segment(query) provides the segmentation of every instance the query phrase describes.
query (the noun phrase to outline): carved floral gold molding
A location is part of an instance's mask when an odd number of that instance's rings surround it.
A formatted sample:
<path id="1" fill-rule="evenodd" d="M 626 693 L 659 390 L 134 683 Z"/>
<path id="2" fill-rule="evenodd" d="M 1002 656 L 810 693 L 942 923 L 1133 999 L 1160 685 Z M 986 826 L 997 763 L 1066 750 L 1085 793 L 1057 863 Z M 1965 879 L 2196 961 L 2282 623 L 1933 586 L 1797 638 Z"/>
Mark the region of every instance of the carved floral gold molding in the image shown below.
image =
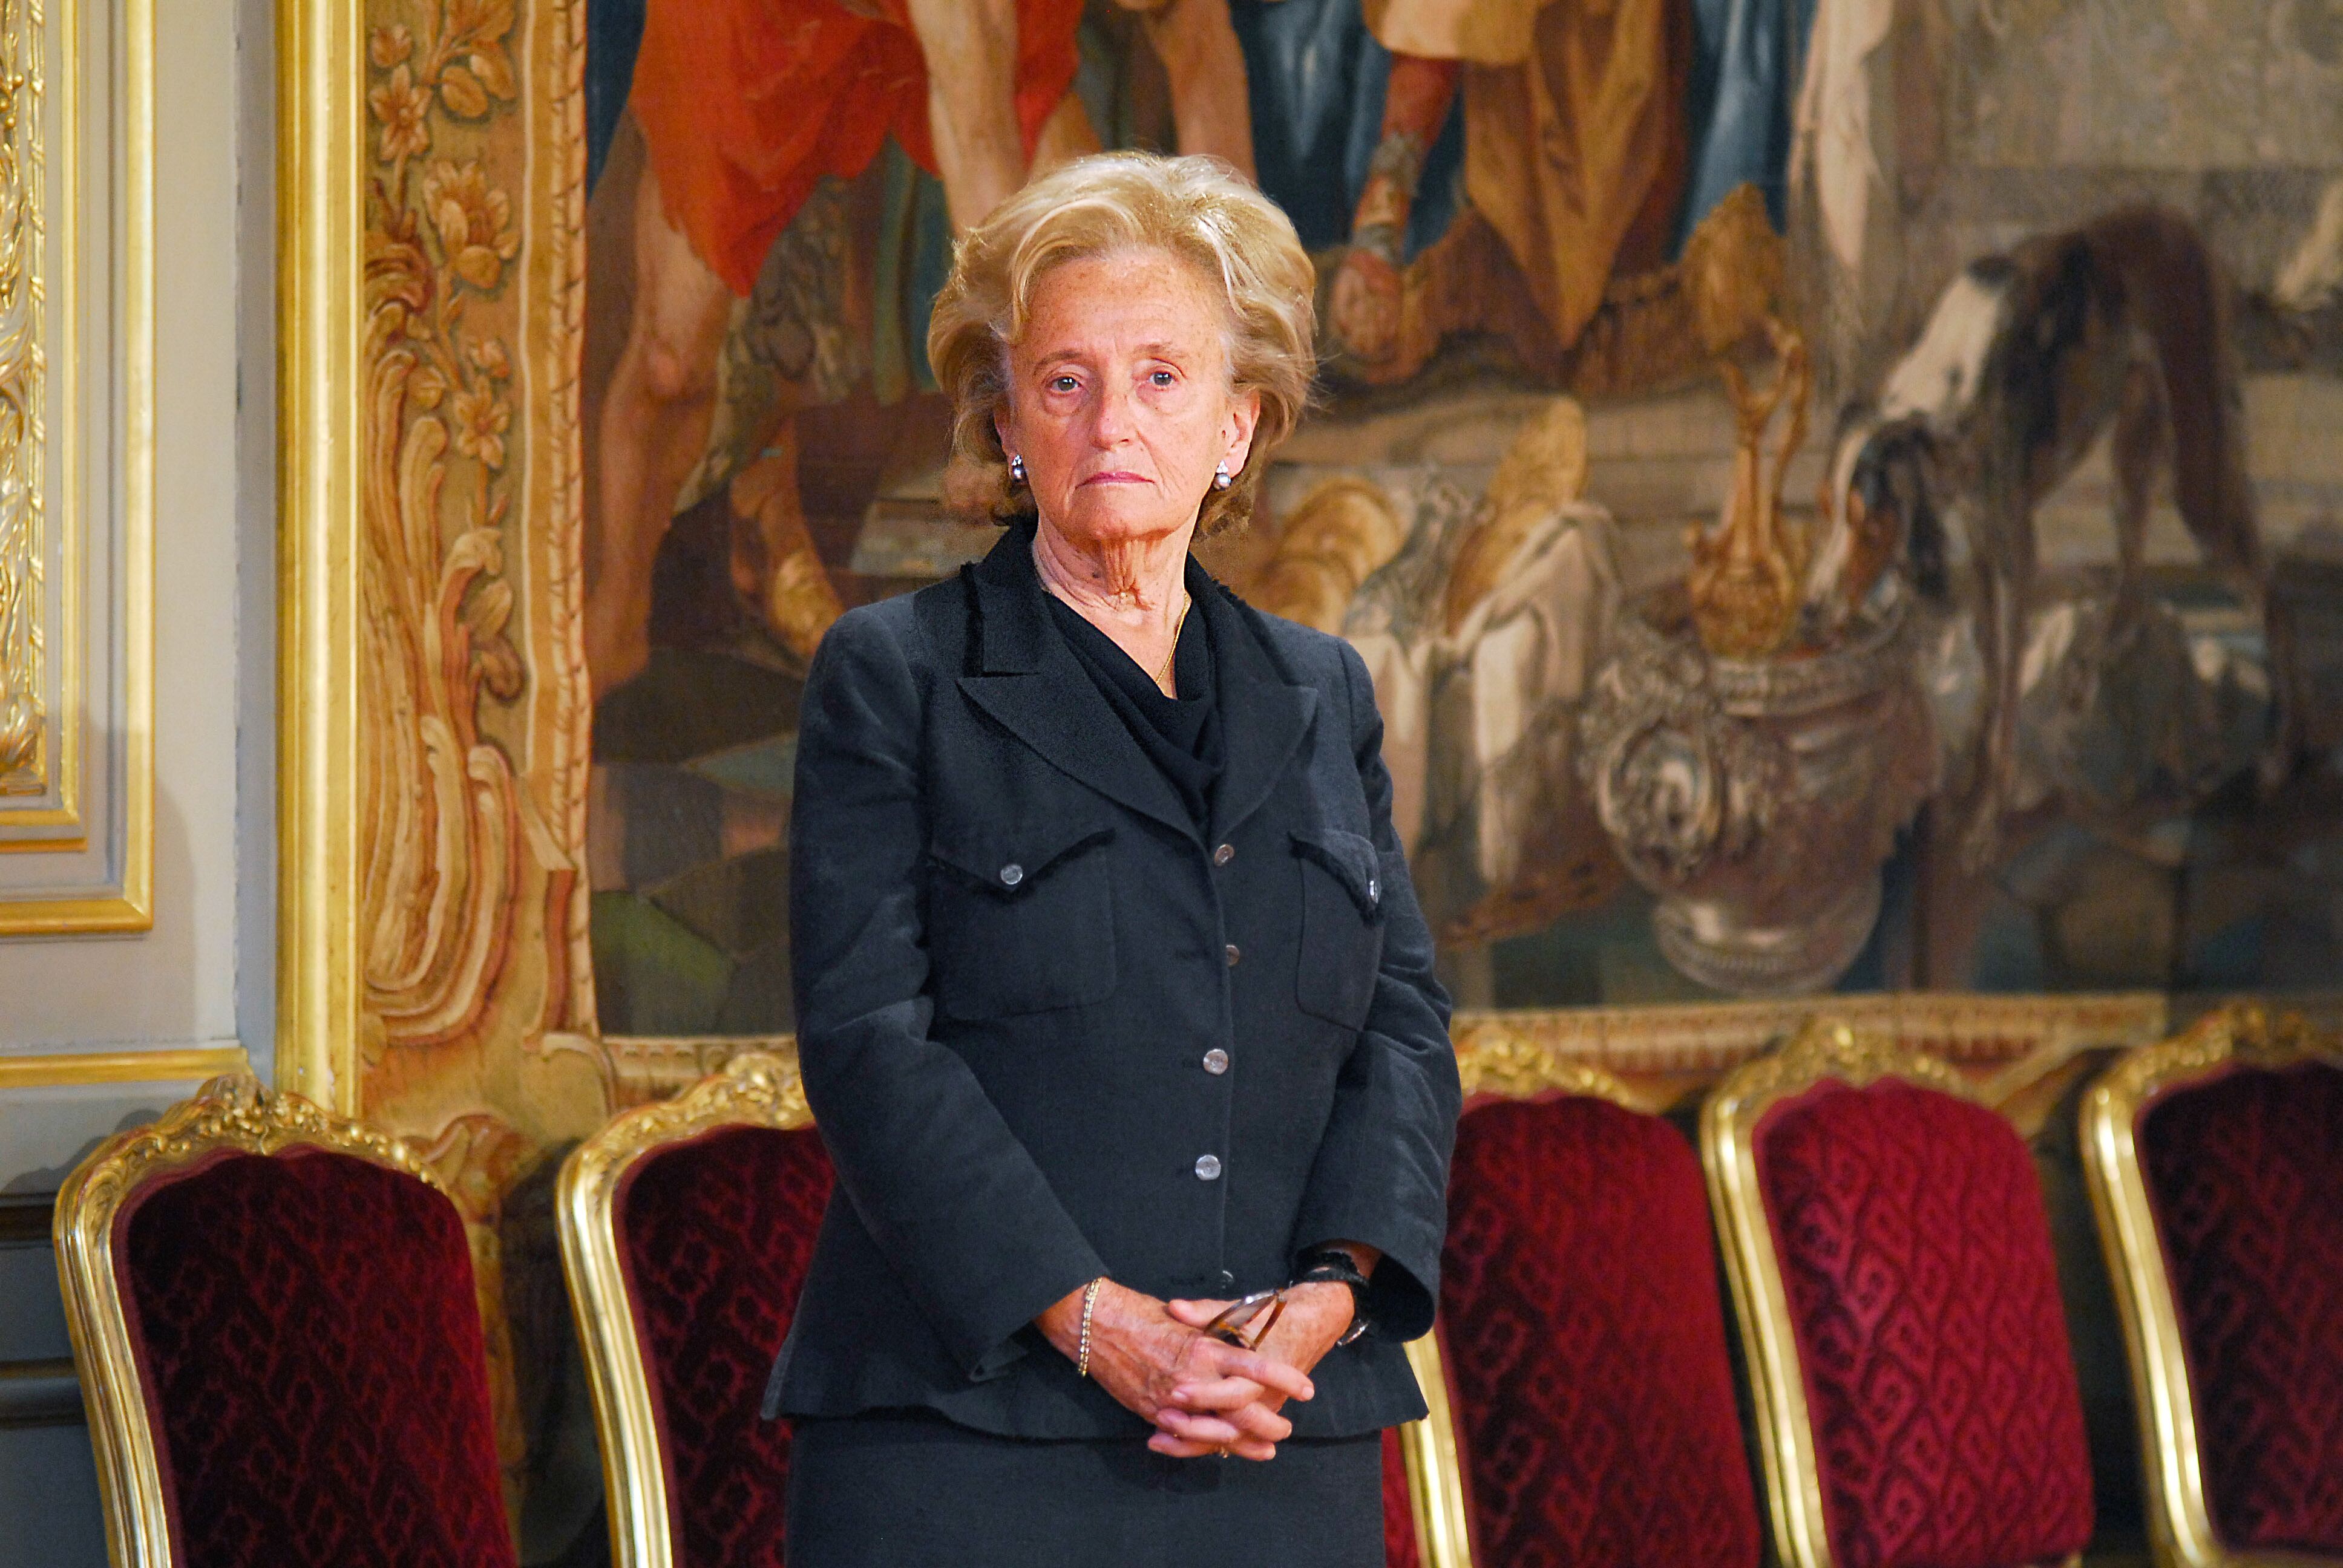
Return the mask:
<path id="1" fill-rule="evenodd" d="M 33 0 L 0 0 L 0 798 L 45 794 L 54 758 L 48 746 L 42 678 L 45 651 L 43 467 L 45 359 L 41 343 L 45 290 L 42 272 L 45 160 L 44 127 L 44 16 Z"/>
<path id="2" fill-rule="evenodd" d="M 0 0 L 0 935 L 138 930 L 151 924 L 152 404 L 152 0 Z"/>

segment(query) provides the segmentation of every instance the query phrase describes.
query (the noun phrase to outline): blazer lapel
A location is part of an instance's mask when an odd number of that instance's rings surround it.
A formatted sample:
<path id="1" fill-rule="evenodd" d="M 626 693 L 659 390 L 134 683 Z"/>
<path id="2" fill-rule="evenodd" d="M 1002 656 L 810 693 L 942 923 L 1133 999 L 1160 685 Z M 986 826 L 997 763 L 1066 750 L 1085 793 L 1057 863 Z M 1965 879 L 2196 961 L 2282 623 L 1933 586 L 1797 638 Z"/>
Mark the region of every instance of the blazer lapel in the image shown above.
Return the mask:
<path id="1" fill-rule="evenodd" d="M 1220 683 L 1221 719 L 1226 751 L 1226 763 L 1214 792 L 1211 837 L 1215 843 L 1223 840 L 1266 801 L 1314 720 L 1318 694 L 1313 689 L 1291 683 L 1263 645 L 1252 622 L 1252 612 L 1199 569 L 1190 576 L 1194 602 L 1207 614 Z"/>
<path id="2" fill-rule="evenodd" d="M 970 668 L 958 682 L 969 699 L 1051 765 L 1091 788 L 1193 839 L 1199 830 L 1173 787 L 1143 752 L 1060 638 L 1047 623 L 1041 587 L 1031 561 L 1031 524 L 1012 525 L 982 561 L 964 571 L 972 594 Z"/>

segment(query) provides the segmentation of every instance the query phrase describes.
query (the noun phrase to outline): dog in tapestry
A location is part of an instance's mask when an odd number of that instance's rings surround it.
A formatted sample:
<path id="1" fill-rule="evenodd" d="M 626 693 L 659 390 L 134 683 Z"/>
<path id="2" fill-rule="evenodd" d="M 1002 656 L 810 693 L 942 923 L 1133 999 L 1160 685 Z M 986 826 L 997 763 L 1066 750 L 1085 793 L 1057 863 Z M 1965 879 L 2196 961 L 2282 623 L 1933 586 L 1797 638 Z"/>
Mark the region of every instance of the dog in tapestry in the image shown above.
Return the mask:
<path id="1" fill-rule="evenodd" d="M 2282 780 L 2294 757 L 2294 630 L 2270 581 L 2244 458 L 2242 407 L 2229 341 L 2226 292 L 2214 259 L 2189 222 L 2151 206 L 2117 211 L 2070 232 L 2036 236 L 1970 264 L 1942 294 L 1919 340 L 1891 370 L 1875 402 L 1851 404 L 1841 415 L 1825 480 L 1820 530 L 1803 590 L 1801 638 L 1816 647 L 1836 640 L 1853 620 L 1905 590 L 1969 615 L 1985 676 L 1980 732 L 1961 809 L 1962 857 L 1973 872 L 1992 861 L 2016 775 L 2018 698 L 2032 592 L 2038 568 L 2035 509 L 2079 465 L 2100 435 L 2111 432 L 2117 568 L 2111 624 L 2135 624 L 2147 605 L 2143 554 L 2156 482 L 2168 469 L 2177 508 L 2205 560 L 2254 607 L 2265 625 L 2276 717 L 2260 767 L 2266 788 Z"/>

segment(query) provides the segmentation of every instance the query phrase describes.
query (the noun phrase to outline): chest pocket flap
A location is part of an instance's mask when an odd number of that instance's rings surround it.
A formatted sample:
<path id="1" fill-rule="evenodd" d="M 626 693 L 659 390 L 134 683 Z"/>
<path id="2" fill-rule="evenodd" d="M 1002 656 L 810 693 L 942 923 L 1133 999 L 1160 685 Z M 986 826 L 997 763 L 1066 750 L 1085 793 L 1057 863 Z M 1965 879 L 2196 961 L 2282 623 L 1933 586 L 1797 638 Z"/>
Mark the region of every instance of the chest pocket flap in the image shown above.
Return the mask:
<path id="1" fill-rule="evenodd" d="M 1383 939 L 1381 864 L 1373 843 L 1363 835 L 1337 829 L 1294 830 L 1292 838 L 1302 880 L 1302 926 L 1295 1000 L 1303 1011 L 1354 1030 L 1363 1024 L 1373 1000 Z"/>
<path id="2" fill-rule="evenodd" d="M 1382 891 L 1380 858 L 1372 841 L 1365 836 L 1335 828 L 1293 831 L 1292 838 L 1297 853 L 1332 873 L 1356 904 L 1362 920 L 1380 920 Z"/>
<path id="3" fill-rule="evenodd" d="M 938 1011 L 948 1017 L 970 1020 L 1029 1013 L 1102 1001 L 1115 988 L 1112 887 L 1106 846 L 1114 835 L 1112 824 L 1073 817 L 1006 823 L 969 823 L 935 830 L 930 841 L 931 875 L 927 934 Z"/>

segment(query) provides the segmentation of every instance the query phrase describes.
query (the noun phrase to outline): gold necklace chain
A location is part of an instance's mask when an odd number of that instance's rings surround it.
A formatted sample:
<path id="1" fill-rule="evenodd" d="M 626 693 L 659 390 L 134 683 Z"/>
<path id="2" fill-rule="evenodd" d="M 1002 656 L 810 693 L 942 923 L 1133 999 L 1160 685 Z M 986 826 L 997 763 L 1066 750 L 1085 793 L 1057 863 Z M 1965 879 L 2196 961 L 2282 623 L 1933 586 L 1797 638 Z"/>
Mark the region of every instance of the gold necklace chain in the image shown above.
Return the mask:
<path id="1" fill-rule="evenodd" d="M 1178 644 L 1187 613 L 1192 603 L 1192 596 L 1183 597 L 1183 603 L 1175 622 L 1170 650 L 1156 678 L 1156 684 L 1161 688 L 1171 685 Z"/>

